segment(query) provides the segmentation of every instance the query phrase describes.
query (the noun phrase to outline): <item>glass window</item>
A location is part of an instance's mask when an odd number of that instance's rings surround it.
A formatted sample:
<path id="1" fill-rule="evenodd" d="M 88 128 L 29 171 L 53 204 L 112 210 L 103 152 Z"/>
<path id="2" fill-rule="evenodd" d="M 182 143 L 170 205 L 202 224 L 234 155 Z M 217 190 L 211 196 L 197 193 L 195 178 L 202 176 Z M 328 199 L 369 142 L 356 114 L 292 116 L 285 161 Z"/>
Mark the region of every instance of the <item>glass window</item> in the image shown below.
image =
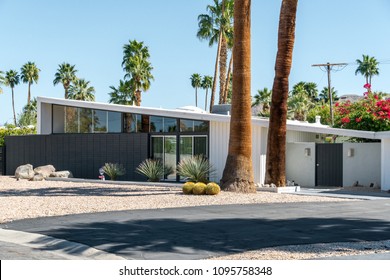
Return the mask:
<path id="1" fill-rule="evenodd" d="M 79 132 L 78 127 L 78 108 L 72 107 L 66 107 L 65 110 L 65 133 L 77 133 Z"/>
<path id="2" fill-rule="evenodd" d="M 207 157 L 207 137 L 194 137 L 194 155 L 202 155 L 205 157 Z"/>
<path id="3" fill-rule="evenodd" d="M 163 117 L 151 116 L 150 119 L 150 132 L 164 132 L 163 121 Z"/>
<path id="4" fill-rule="evenodd" d="M 192 145 L 193 136 L 183 137 L 184 136 L 180 137 L 180 160 L 186 159 L 187 158 L 192 157 L 193 152 Z"/>
<path id="5" fill-rule="evenodd" d="M 137 115 L 135 114 L 128 113 L 124 113 L 124 123 L 123 121 L 124 128 L 124 132 L 130 133 L 135 132 L 137 132 Z"/>
<path id="6" fill-rule="evenodd" d="M 163 118 L 164 126 L 164 132 L 176 132 L 177 122 L 177 120 L 173 118 Z"/>
<path id="7" fill-rule="evenodd" d="M 208 126 L 208 122 L 204 121 L 194 121 L 194 131 L 197 132 L 208 132 L 209 127 Z"/>
<path id="8" fill-rule="evenodd" d="M 183 132 L 193 132 L 193 120 L 191 120 L 181 119 L 180 122 L 180 131 Z"/>
<path id="9" fill-rule="evenodd" d="M 121 131 L 121 120 L 122 114 L 118 112 L 108 112 L 108 132 L 113 133 L 120 133 Z"/>
<path id="10" fill-rule="evenodd" d="M 98 133 L 106 133 L 107 131 L 107 111 L 95 110 L 93 110 L 93 132 Z"/>
<path id="11" fill-rule="evenodd" d="M 83 108 L 79 108 L 79 133 L 91 133 L 92 131 L 92 109 Z"/>

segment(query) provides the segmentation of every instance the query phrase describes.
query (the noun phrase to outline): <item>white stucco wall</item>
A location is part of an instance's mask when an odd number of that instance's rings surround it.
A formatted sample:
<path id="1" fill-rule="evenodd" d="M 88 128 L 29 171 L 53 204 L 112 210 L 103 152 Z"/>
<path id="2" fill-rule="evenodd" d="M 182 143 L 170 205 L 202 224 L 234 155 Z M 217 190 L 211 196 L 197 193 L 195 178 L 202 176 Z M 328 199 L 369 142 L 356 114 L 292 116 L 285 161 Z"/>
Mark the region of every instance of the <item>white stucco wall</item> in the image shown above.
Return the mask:
<path id="1" fill-rule="evenodd" d="M 215 176 L 210 178 L 212 181 L 219 182 L 222 177 L 222 175 L 225 165 L 227 156 L 229 139 L 230 128 L 230 124 L 227 122 L 221 122 L 211 121 L 210 123 L 209 157 L 211 163 L 216 170 Z"/>
<path id="2" fill-rule="evenodd" d="M 50 104 L 38 102 L 37 109 L 40 114 L 38 114 L 37 123 L 37 133 L 40 134 L 51 134 L 52 132 L 52 105 Z"/>
<path id="3" fill-rule="evenodd" d="M 298 143 L 287 143 L 286 156 L 286 176 L 287 180 L 293 181 L 301 186 L 307 187 L 311 187 L 315 186 L 315 143 L 303 142 Z M 310 155 L 305 155 L 305 149 L 310 149 Z"/>
<path id="4" fill-rule="evenodd" d="M 354 184 L 354 182 L 358 181 L 360 185 L 369 186 L 371 183 L 381 185 L 381 143 L 343 143 L 343 186 L 350 186 Z M 353 149 L 353 156 L 348 155 L 348 151 Z"/>
<path id="5" fill-rule="evenodd" d="M 385 191 L 390 190 L 390 139 L 382 139 L 381 144 L 381 189 Z"/>

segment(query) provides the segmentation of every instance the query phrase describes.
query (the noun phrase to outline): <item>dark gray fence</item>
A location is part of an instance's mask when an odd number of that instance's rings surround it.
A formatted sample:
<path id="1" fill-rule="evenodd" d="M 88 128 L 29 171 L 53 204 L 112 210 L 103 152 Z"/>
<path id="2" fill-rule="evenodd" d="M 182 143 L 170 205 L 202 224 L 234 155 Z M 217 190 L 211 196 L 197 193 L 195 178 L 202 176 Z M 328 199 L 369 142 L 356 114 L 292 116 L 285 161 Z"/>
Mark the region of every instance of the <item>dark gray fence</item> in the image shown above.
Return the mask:
<path id="1" fill-rule="evenodd" d="M 134 134 L 80 134 L 16 136 L 9 136 L 5 138 L 6 148 L 6 175 L 13 175 L 16 169 L 20 165 L 30 163 L 35 167 L 43 165 L 51 164 L 58 170 L 70 170 L 76 178 L 82 178 L 97 179 L 99 175 L 98 170 L 105 162 L 120 163 L 126 168 L 126 175 L 119 177 L 118 180 L 131 180 L 142 181 L 146 178 L 136 173 L 135 169 L 144 159 L 148 158 L 149 137 L 147 133 L 138 133 Z"/>
<path id="2" fill-rule="evenodd" d="M 5 175 L 5 147 L 0 146 L 0 175 Z"/>

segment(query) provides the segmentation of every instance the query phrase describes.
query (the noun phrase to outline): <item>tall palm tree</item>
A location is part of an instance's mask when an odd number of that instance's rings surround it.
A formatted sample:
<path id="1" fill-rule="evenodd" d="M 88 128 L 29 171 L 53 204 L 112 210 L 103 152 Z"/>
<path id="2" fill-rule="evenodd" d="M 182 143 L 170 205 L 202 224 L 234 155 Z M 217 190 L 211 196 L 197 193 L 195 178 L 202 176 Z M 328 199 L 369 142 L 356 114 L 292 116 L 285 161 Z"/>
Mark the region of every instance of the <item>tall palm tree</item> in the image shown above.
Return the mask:
<path id="1" fill-rule="evenodd" d="M 288 102 L 288 114 L 290 119 L 292 119 L 302 121 L 306 121 L 309 110 L 313 108 L 314 104 L 304 88 L 301 88 L 303 89 L 299 91 L 289 97 Z"/>
<path id="2" fill-rule="evenodd" d="M 25 105 L 20 115 L 18 115 L 18 125 L 21 126 L 27 126 L 32 125 L 36 126 L 37 122 L 37 99 L 35 98 L 33 98 L 29 104 Z"/>
<path id="3" fill-rule="evenodd" d="M 38 68 L 34 62 L 28 62 L 22 66 L 21 71 L 21 76 L 20 76 L 23 83 L 28 83 L 28 93 L 27 102 L 28 106 L 30 104 L 31 96 L 31 92 L 30 87 L 31 89 L 31 84 L 35 82 L 36 83 L 38 82 L 40 69 Z"/>
<path id="4" fill-rule="evenodd" d="M 278 49 L 275 66 L 275 76 L 272 91 L 272 97 L 267 146 L 266 171 L 265 183 L 270 184 L 272 183 L 278 186 L 286 186 L 285 168 L 286 146 L 286 131 L 287 109 L 287 104 L 289 89 L 289 78 L 292 62 L 292 57 L 295 38 L 295 29 L 296 15 L 298 0 L 282 0 L 279 22 L 278 39 Z"/>
<path id="5" fill-rule="evenodd" d="M 4 74 L 0 69 L 0 94 L 4 92 L 3 91 L 1 85 L 3 85 L 5 82 Z"/>
<path id="6" fill-rule="evenodd" d="M 57 72 L 55 74 L 55 79 L 53 80 L 53 84 L 56 85 L 59 83 L 62 83 L 65 91 L 65 99 L 68 99 L 69 89 L 71 83 L 76 81 L 77 79 L 76 74 L 77 70 L 75 69 L 75 65 L 71 65 L 67 63 L 64 62 L 58 66 Z"/>
<path id="7" fill-rule="evenodd" d="M 153 68 L 149 60 L 150 56 L 148 48 L 144 44 L 143 42 L 139 42 L 135 40 L 131 41 L 130 39 L 129 44 L 125 44 L 123 48 L 124 49 L 122 66 L 125 72 L 125 79 L 128 78 L 134 90 L 134 93 L 136 106 L 141 106 L 141 95 L 142 91 L 147 91 L 150 87 L 151 82 L 154 78 L 151 73 Z"/>
<path id="8" fill-rule="evenodd" d="M 300 93 L 303 91 L 304 91 L 307 96 L 313 101 L 311 102 L 315 102 L 318 96 L 318 91 L 317 84 L 313 82 L 305 82 L 301 81 L 294 85 L 292 90 L 291 93 L 293 95 Z"/>
<path id="9" fill-rule="evenodd" d="M 195 89 L 195 106 L 197 107 L 198 102 L 197 93 L 198 88 L 201 87 L 202 81 L 201 75 L 197 73 L 193 73 L 190 78 L 192 87 Z"/>
<path id="10" fill-rule="evenodd" d="M 321 101 L 325 103 L 328 103 L 329 101 L 329 94 L 328 87 L 324 87 L 321 91 L 318 97 L 319 99 L 319 101 Z M 337 91 L 333 88 L 335 87 L 331 87 L 332 100 L 335 101 L 337 101 L 339 99 L 337 95 Z"/>
<path id="11" fill-rule="evenodd" d="M 252 162 L 252 139 L 251 116 L 251 39 L 250 27 L 251 0 L 236 0 L 234 10 L 234 45 L 233 50 L 234 60 L 233 83 L 233 90 L 231 110 L 230 131 L 228 154 L 221 182 L 222 189 L 229 191 L 251 193 L 256 192 L 254 181 Z"/>
<path id="12" fill-rule="evenodd" d="M 363 60 L 357 59 L 356 62 L 358 66 L 355 72 L 355 75 L 359 74 L 359 73 L 365 77 L 367 83 L 371 85 L 371 80 L 373 75 L 379 75 L 379 70 L 378 66 L 379 62 L 373 57 L 371 57 L 367 55 L 363 55 Z"/>
<path id="13" fill-rule="evenodd" d="M 125 81 L 121 80 L 119 81 L 119 85 L 116 89 L 114 86 L 110 86 L 111 92 L 109 92 L 110 97 L 109 102 L 109 103 L 126 105 L 132 105 L 135 100 L 134 93 L 134 91 L 129 81 Z"/>
<path id="14" fill-rule="evenodd" d="M 219 80 L 220 82 L 220 98 L 224 95 L 226 79 L 227 51 L 229 43 L 233 38 L 233 20 L 234 0 L 214 0 L 214 5 L 208 5 L 207 8 L 208 14 L 202 14 L 198 16 L 198 28 L 197 37 L 202 40 L 208 40 L 210 46 L 218 44 L 216 59 L 210 105 L 210 112 L 214 104 L 215 96 L 217 86 L 218 66 L 220 70 Z"/>
<path id="15" fill-rule="evenodd" d="M 207 75 L 203 77 L 201 85 L 202 89 L 206 90 L 205 101 L 205 111 L 207 111 L 208 92 L 208 90 L 212 88 L 213 82 L 213 77 L 211 76 L 207 76 Z"/>
<path id="16" fill-rule="evenodd" d="M 15 127 L 17 125 L 15 109 L 14 100 L 14 87 L 19 84 L 20 80 L 20 77 L 17 71 L 13 70 L 10 70 L 5 73 L 5 78 L 4 82 L 6 86 L 10 87 L 12 92 L 12 105 L 13 111 L 14 123 Z"/>
<path id="17" fill-rule="evenodd" d="M 260 90 L 257 91 L 257 93 L 254 97 L 254 102 L 252 103 L 252 107 L 260 105 L 262 109 L 261 108 L 260 116 L 267 117 L 269 117 L 269 112 L 270 108 L 272 91 L 265 87 L 264 89 Z"/>
<path id="18" fill-rule="evenodd" d="M 92 101 L 96 100 L 94 95 L 95 91 L 94 87 L 90 86 L 89 83 L 91 82 L 84 80 L 86 79 L 78 79 L 71 84 L 69 88 L 69 94 L 68 98 L 70 99 L 86 101 Z"/>

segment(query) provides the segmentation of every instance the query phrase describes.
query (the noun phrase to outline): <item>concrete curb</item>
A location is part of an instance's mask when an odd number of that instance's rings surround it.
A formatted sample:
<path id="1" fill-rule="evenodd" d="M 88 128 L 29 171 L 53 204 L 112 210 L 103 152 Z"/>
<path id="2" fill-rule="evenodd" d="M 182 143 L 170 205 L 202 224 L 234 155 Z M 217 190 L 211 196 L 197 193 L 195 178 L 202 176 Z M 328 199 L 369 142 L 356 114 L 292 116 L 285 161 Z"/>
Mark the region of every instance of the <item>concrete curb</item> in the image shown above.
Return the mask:
<path id="1" fill-rule="evenodd" d="M 43 252 L 48 252 L 57 256 L 60 258 L 71 260 L 126 260 L 123 257 L 90 247 L 79 243 L 67 241 L 67 240 L 53 238 L 49 236 L 33 233 L 29 233 L 20 231 L 0 229 L 0 241 L 15 244 L 18 246 L 23 246 L 39 250 Z M 39 252 L 35 253 L 39 255 Z"/>

